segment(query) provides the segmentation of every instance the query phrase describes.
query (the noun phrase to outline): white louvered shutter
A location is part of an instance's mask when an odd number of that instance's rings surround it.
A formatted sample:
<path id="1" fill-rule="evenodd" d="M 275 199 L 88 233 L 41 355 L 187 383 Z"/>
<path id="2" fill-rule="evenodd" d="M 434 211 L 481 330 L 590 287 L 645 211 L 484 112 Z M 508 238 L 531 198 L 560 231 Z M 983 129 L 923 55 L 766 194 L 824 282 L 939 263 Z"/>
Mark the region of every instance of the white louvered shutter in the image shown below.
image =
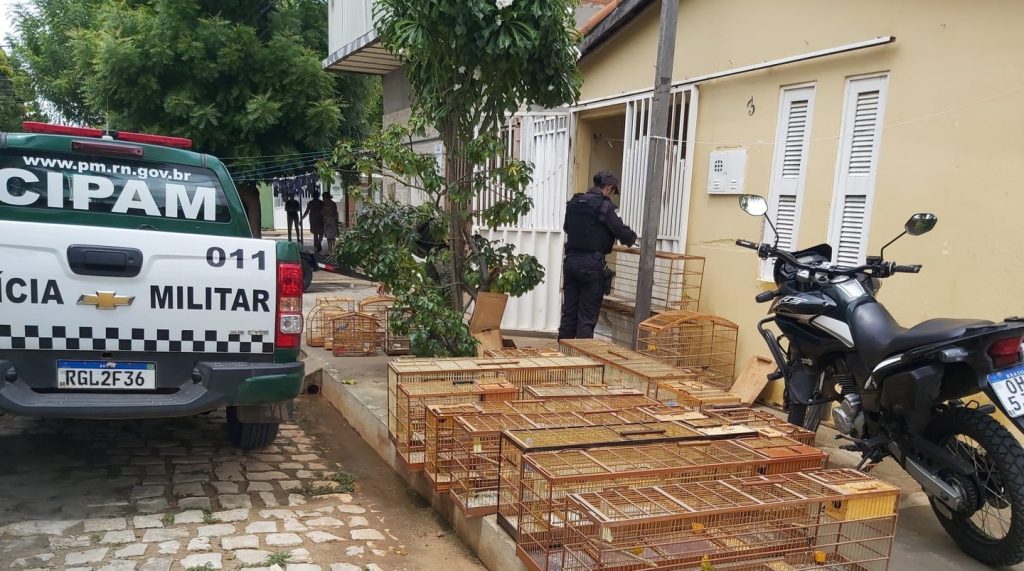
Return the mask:
<path id="1" fill-rule="evenodd" d="M 834 261 L 843 266 L 854 266 L 862 264 L 865 260 L 871 209 L 875 186 L 884 115 L 888 75 L 849 80 L 847 86 L 837 168 L 836 185 L 833 199 L 829 238 L 833 251 Z"/>
<path id="2" fill-rule="evenodd" d="M 781 95 L 779 119 L 775 143 L 771 182 L 769 215 L 774 222 L 778 233 L 778 248 L 789 251 L 796 249 L 806 175 L 814 97 L 814 86 L 783 88 Z M 761 274 L 764 279 L 771 278 L 774 259 L 763 262 Z M 770 243 L 775 240 L 775 235 L 766 223 L 763 240 Z"/>

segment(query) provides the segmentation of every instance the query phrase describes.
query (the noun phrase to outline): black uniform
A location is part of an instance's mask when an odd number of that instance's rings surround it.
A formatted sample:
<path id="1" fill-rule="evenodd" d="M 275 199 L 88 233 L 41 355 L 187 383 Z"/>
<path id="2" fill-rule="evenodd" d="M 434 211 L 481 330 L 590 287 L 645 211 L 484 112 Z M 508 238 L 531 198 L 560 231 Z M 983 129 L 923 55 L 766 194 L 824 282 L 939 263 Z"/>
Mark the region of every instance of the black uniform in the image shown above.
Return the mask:
<path id="1" fill-rule="evenodd" d="M 568 202 L 564 227 L 567 236 L 566 253 L 563 266 L 563 287 L 564 293 L 560 326 L 558 335 L 559 339 L 592 338 L 603 299 L 604 257 L 611 252 L 616 239 L 625 245 L 632 246 L 637 237 L 634 231 L 624 224 L 615 211 L 616 206 L 595 187 L 582 194 L 577 194 Z"/>

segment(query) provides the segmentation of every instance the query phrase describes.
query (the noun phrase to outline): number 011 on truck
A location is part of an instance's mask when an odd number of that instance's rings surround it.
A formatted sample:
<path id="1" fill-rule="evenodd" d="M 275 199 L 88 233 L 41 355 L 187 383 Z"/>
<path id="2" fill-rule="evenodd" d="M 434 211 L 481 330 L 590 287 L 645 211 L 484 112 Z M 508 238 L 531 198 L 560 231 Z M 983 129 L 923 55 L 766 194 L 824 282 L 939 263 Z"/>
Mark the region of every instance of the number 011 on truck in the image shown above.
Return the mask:
<path id="1" fill-rule="evenodd" d="M 241 448 L 261 447 L 275 440 L 279 423 L 291 419 L 293 399 L 302 389 L 304 369 L 298 358 L 302 321 L 302 268 L 294 244 L 254 239 L 241 200 L 223 164 L 212 156 L 191 152 L 188 139 L 26 122 L 25 132 L 0 135 L 0 412 L 43 417 L 120 419 L 188 416 L 226 407 L 230 438 Z"/>

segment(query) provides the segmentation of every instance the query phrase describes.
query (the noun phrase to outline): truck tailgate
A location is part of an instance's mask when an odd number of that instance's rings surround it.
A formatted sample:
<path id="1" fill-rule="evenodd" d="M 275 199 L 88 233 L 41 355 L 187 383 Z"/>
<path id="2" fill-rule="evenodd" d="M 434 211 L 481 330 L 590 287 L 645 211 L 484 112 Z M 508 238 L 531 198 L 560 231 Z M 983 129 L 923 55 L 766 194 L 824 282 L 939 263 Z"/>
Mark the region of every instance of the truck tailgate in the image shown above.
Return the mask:
<path id="1" fill-rule="evenodd" d="M 0 221 L 0 350 L 113 351 L 173 353 L 208 353 L 265 354 L 274 352 L 276 281 L 275 243 L 256 239 L 26 222 Z"/>

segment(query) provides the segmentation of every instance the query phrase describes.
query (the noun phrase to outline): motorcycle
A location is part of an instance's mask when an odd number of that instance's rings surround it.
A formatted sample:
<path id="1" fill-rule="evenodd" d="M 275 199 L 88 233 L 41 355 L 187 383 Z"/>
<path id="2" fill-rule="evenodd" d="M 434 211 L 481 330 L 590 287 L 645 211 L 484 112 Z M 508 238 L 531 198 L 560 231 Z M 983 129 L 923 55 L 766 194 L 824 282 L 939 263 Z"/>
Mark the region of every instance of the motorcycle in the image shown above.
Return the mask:
<path id="1" fill-rule="evenodd" d="M 909 218 L 903 232 L 862 265 L 847 268 L 832 262 L 832 249 L 827 243 L 794 252 L 779 250 L 777 230 L 774 244 L 737 240 L 736 245 L 755 250 L 761 260 L 774 260 L 773 271 L 776 289 L 756 295 L 757 303 L 771 303 L 768 316 L 756 325 L 779 369 L 769 378 L 784 378 L 789 421 L 814 431 L 830 408 L 838 439 L 848 441 L 841 448 L 861 453 L 860 470 L 868 469 L 887 457 L 893 457 L 921 486 L 942 526 L 964 552 L 989 566 L 1013 565 L 1024 560 L 1024 450 L 1011 432 L 991 416 L 998 407 L 1020 430 L 1024 430 L 1024 367 L 1021 344 L 1024 333 L 1024 318 L 1010 317 L 1001 322 L 961 319 L 932 319 L 908 328 L 900 326 L 876 297 L 882 280 L 900 273 L 919 273 L 921 265 L 902 265 L 884 260 L 885 249 L 904 235 L 916 236 L 932 231 L 938 220 L 932 213 L 918 213 Z M 775 232 L 764 197 L 742 194 L 739 205 L 748 214 L 764 218 Z M 983 392 L 994 405 L 971 399 Z M 772 323 L 782 334 L 767 328 Z"/>

